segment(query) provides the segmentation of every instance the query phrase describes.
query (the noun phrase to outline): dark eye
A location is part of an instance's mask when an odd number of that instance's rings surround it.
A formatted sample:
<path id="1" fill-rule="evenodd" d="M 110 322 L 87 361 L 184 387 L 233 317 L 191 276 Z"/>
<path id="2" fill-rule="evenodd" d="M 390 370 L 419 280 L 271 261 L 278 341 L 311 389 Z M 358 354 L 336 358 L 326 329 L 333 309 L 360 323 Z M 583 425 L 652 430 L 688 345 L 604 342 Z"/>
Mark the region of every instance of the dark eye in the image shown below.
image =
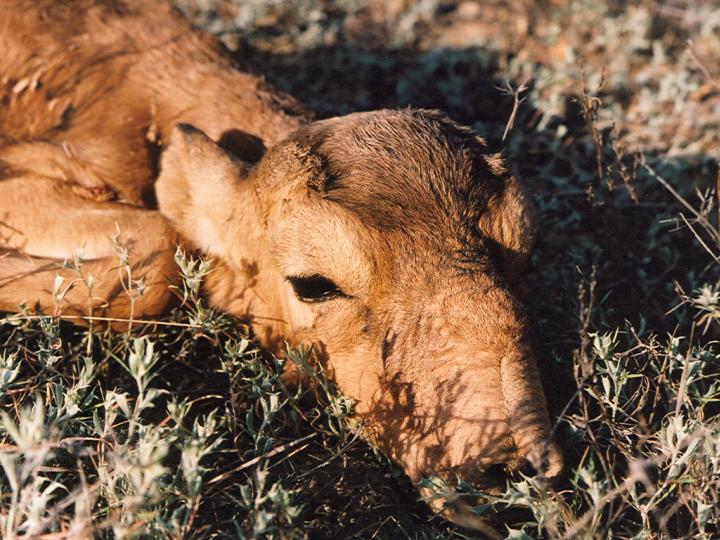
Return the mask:
<path id="1" fill-rule="evenodd" d="M 315 303 L 325 301 L 342 296 L 346 296 L 338 287 L 334 282 L 320 275 L 313 275 L 309 276 L 290 276 L 287 278 L 292 286 L 297 297 L 300 301 L 308 303 Z"/>

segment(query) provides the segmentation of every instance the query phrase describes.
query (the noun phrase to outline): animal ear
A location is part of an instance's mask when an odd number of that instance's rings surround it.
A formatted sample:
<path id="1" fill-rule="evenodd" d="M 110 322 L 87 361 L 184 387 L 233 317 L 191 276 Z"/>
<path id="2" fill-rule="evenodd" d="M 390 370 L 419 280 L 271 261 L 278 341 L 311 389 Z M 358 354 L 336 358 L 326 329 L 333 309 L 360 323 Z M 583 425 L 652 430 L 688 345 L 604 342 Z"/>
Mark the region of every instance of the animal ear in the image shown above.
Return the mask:
<path id="1" fill-rule="evenodd" d="M 511 284 L 515 284 L 526 269 L 528 260 L 536 241 L 537 220 L 535 207 L 531 197 L 523 186 L 513 177 L 507 174 L 503 190 L 489 201 L 487 208 L 480 219 L 479 226 L 481 232 L 495 242 L 500 248 L 502 265 L 504 274 Z"/>
<path id="2" fill-rule="evenodd" d="M 162 155 L 160 174 L 155 186 L 160 212 L 168 218 L 178 232 L 196 248 L 227 261 L 231 258 L 230 250 L 234 235 L 232 229 L 236 224 L 235 213 L 243 198 L 248 196 L 246 183 L 242 179 L 247 176 L 249 165 L 239 161 L 222 149 L 200 130 L 188 124 L 179 124 L 173 129 L 169 145 Z"/>
<path id="3" fill-rule="evenodd" d="M 331 186 L 333 178 L 325 158 L 318 149 L 321 143 L 324 132 L 314 126 L 310 126 L 297 131 L 284 141 L 272 148 L 259 163 L 256 176 L 262 180 L 268 190 L 278 189 L 296 191 L 310 191 L 323 195 Z"/>
<path id="4" fill-rule="evenodd" d="M 321 156 L 317 151 L 313 149 L 313 145 L 308 141 L 300 139 L 292 142 L 284 149 L 293 164 L 295 168 L 295 174 L 299 174 L 308 189 L 321 193 L 325 193 L 330 186 L 330 176 L 327 170 L 326 164 Z"/>

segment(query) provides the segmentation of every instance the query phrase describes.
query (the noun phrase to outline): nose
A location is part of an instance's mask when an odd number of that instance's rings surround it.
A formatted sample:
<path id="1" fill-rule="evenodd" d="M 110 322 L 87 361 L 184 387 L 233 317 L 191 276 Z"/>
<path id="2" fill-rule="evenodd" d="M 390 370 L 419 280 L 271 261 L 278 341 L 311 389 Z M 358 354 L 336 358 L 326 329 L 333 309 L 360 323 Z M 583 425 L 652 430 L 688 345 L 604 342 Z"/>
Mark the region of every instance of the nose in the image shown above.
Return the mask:
<path id="1" fill-rule="evenodd" d="M 525 478 L 538 476 L 538 472 L 528 459 L 523 459 L 512 464 L 501 462 L 496 463 L 490 466 L 483 471 L 481 476 L 477 481 L 473 482 L 473 486 L 478 490 L 491 495 L 499 495 L 504 491 L 508 481 L 519 481 Z"/>
<path id="2" fill-rule="evenodd" d="M 555 441 L 551 440 L 544 443 L 539 444 L 532 448 L 522 461 L 527 462 L 528 465 L 534 469 L 536 475 L 538 474 L 548 479 L 553 480 L 557 479 L 561 474 L 564 466 L 564 460 L 561 452 Z"/>
<path id="3" fill-rule="evenodd" d="M 513 480 L 519 480 L 525 477 L 540 477 L 552 483 L 559 478 L 563 470 L 564 462 L 562 455 L 556 443 L 552 441 L 539 441 L 530 451 L 527 455 L 521 457 L 505 469 L 508 479 Z"/>
<path id="4" fill-rule="evenodd" d="M 559 478 L 563 468 L 563 458 L 555 444 L 540 445 L 538 449 L 527 456 L 510 462 L 499 462 L 489 465 L 475 478 L 473 483 L 478 489 L 495 495 L 505 489 L 507 481 L 518 481 L 528 477 L 541 477 L 548 481 L 553 482 Z"/>
<path id="5" fill-rule="evenodd" d="M 476 489 L 489 495 L 499 496 L 505 491 L 508 481 L 519 481 L 529 477 L 533 478 L 540 477 L 552 485 L 558 480 L 562 472 L 563 464 L 562 455 L 555 444 L 551 442 L 543 444 L 539 442 L 535 450 L 526 456 L 510 462 L 498 462 L 484 468 L 473 484 Z M 455 524 L 470 530 L 478 531 L 488 538 L 502 538 L 493 527 L 490 521 L 485 517 L 479 515 L 474 509 L 487 502 L 477 495 L 457 494 L 441 501 L 437 506 L 436 511 L 442 509 L 444 516 Z M 502 508 L 496 516 L 508 517 L 508 512 L 512 513 L 513 509 Z"/>

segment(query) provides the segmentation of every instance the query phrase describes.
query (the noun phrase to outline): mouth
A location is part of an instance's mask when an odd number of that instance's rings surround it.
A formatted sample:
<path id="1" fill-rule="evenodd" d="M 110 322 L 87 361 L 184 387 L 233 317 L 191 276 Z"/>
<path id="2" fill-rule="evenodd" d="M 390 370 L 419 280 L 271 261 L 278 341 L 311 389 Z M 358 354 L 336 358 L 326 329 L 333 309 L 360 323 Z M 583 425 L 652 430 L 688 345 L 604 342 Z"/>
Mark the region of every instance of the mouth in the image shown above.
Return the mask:
<path id="1" fill-rule="evenodd" d="M 498 482 L 490 481 L 487 486 L 477 486 L 477 491 L 483 494 L 466 494 L 458 493 L 447 497 L 430 504 L 432 508 L 447 520 L 457 526 L 470 531 L 481 533 L 483 537 L 494 539 L 501 539 L 506 537 L 499 532 L 505 522 L 527 519 L 531 517 L 530 509 L 514 506 L 510 506 L 505 503 L 493 504 L 496 498 L 500 498 L 505 491 L 506 484 L 505 480 L 501 486 Z"/>
<path id="2" fill-rule="evenodd" d="M 504 538 L 494 527 L 509 520 L 520 520 L 528 517 L 529 509 L 510 505 L 503 498 L 509 483 L 517 482 L 540 475 L 551 486 L 555 486 L 560 477 L 546 470 L 545 474 L 539 473 L 530 461 L 524 459 L 519 462 L 510 464 L 500 463 L 489 466 L 479 473 L 469 482 L 459 481 L 455 489 L 449 489 L 440 496 L 436 494 L 427 500 L 432 509 L 454 524 L 465 529 L 478 532 L 489 538 Z"/>

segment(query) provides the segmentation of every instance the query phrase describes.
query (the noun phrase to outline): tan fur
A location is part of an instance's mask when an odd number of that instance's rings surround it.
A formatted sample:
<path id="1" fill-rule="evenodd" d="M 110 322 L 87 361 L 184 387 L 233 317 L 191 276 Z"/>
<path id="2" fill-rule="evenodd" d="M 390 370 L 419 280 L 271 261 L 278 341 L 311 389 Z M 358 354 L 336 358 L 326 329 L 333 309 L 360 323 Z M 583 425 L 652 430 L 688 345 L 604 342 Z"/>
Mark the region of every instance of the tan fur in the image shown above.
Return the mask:
<path id="1" fill-rule="evenodd" d="M 171 301 L 167 283 L 177 278 L 172 255 L 178 240 L 214 259 L 204 289 L 212 305 L 248 319 L 261 341 L 271 348 L 283 342 L 313 342 L 343 392 L 351 399 L 369 437 L 401 464 L 413 479 L 436 473 L 450 479 L 456 474 L 483 483 L 487 467 L 500 463 L 511 469 L 528 460 L 552 477 L 562 468 L 559 453 L 549 441 L 549 421 L 533 355 L 527 345 L 522 309 L 510 291 L 520 277 L 535 238 L 531 200 L 497 155 L 488 155 L 484 141 L 437 112 L 412 110 L 363 113 L 313 123 L 293 100 L 264 85 L 259 78 L 234 70 L 214 38 L 194 30 L 168 6 L 155 0 L 74 0 L 6 1 L 0 25 L 0 165 L 0 309 L 15 310 L 23 302 L 46 312 L 140 317 L 161 314 Z M 319 275 L 331 280 L 343 294 L 315 304 L 298 299 L 288 278 Z M 145 280 L 145 294 L 130 303 L 118 268 L 116 230 L 129 253 L 132 278 Z M 450 504 L 449 517 L 466 525 L 477 524 L 460 501 Z M 82 276 L 59 265 L 80 250 L 85 254 Z M 52 284 L 59 273 L 67 285 L 59 296 Z M 90 274 L 95 282 L 91 296 L 80 282 Z"/>

